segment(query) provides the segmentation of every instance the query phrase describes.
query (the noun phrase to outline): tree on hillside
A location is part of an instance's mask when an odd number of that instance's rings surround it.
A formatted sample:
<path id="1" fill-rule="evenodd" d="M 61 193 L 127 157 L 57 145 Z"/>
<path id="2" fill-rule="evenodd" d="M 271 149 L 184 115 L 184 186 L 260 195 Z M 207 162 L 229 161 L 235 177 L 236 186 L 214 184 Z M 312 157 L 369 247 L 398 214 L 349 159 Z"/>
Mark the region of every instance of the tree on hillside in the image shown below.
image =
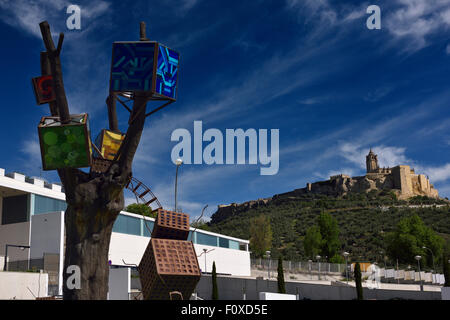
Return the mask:
<path id="1" fill-rule="evenodd" d="M 320 252 L 322 245 L 323 240 L 321 234 L 320 230 L 318 226 L 313 226 L 308 229 L 305 236 L 304 241 L 304 247 L 306 255 L 307 256 L 313 258 Z"/>
<path id="2" fill-rule="evenodd" d="M 438 264 L 442 255 L 443 251 L 444 240 L 434 232 L 431 228 L 427 227 L 418 215 L 412 215 L 414 216 L 404 218 L 398 223 L 394 231 L 386 236 L 386 249 L 388 256 L 392 259 L 398 259 L 400 263 L 415 263 L 414 256 L 419 255 L 423 257 L 421 263 L 430 267 L 433 266 L 432 256 L 430 252 L 430 249 L 432 251 L 435 259 L 435 264 Z M 422 248 L 424 247 L 429 248 L 429 250 Z"/>
<path id="3" fill-rule="evenodd" d="M 218 290 L 217 281 L 217 277 L 215 261 L 213 261 L 212 272 L 212 300 L 219 300 Z"/>
<path id="4" fill-rule="evenodd" d="M 362 281 L 362 277 L 361 270 L 359 262 L 358 261 L 355 265 L 354 274 L 356 288 L 357 294 L 357 300 L 363 300 L 363 294 Z"/>
<path id="5" fill-rule="evenodd" d="M 266 251 L 271 249 L 272 239 L 272 232 L 271 228 L 270 219 L 263 215 L 261 215 L 251 220 L 250 227 L 250 243 L 251 251 L 253 252 L 254 256 L 260 258 L 264 257 Z"/>
<path id="6" fill-rule="evenodd" d="M 444 286 L 446 287 L 450 287 L 450 265 L 449 258 L 450 260 L 450 255 L 443 253 L 442 263 L 443 265 L 443 272 L 445 280 L 445 282 Z"/>
<path id="7" fill-rule="evenodd" d="M 279 256 L 278 261 L 278 267 L 277 271 L 278 271 L 277 279 L 278 289 L 278 293 L 286 293 L 284 277 L 284 272 L 283 267 L 282 258 L 283 257 Z"/>
<path id="8" fill-rule="evenodd" d="M 152 209 L 146 205 L 142 203 L 140 204 L 136 203 L 135 203 L 128 205 L 125 209 L 125 211 L 132 213 L 138 214 L 149 217 L 156 218 L 156 213 L 152 213 Z"/>
<path id="9" fill-rule="evenodd" d="M 320 231 L 322 239 L 321 253 L 323 257 L 327 256 L 329 261 L 339 255 L 340 244 L 339 237 L 339 228 L 337 222 L 337 220 L 328 213 L 321 213 L 318 219 L 318 224 Z"/>

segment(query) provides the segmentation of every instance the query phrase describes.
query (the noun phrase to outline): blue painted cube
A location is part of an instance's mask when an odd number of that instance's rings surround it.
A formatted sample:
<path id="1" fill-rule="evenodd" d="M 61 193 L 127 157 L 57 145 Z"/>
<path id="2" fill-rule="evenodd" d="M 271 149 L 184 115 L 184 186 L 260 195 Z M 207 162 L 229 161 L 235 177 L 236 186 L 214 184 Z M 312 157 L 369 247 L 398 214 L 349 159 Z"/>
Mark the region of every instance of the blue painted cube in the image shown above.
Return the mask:
<path id="1" fill-rule="evenodd" d="M 147 41 L 140 41 L 138 42 L 113 42 L 113 49 L 110 85 L 110 91 L 115 92 L 150 92 L 157 96 L 176 100 L 177 84 L 179 61 L 179 54 L 172 50 L 155 42 Z"/>

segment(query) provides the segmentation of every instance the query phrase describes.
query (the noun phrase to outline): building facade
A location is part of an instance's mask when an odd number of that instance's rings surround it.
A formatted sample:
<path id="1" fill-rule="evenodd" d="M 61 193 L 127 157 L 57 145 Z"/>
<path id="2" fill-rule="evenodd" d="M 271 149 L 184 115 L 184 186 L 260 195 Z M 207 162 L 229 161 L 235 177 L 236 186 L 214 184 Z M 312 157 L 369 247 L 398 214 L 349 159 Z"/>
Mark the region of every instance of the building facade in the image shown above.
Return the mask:
<path id="1" fill-rule="evenodd" d="M 29 178 L 19 173 L 13 173 L 5 174 L 5 170 L 0 168 L 0 270 L 4 266 L 6 250 L 8 250 L 7 260 L 9 266 L 15 261 L 25 261 L 42 260 L 42 269 L 48 271 L 50 285 L 56 286 L 58 294 L 62 293 L 63 258 L 64 254 L 64 212 L 66 208 L 65 195 L 60 184 L 49 184 L 37 178 Z M 203 272 L 211 272 L 213 262 L 215 261 L 217 273 L 239 276 L 250 276 L 250 262 L 249 241 L 193 228 L 191 228 L 188 239 L 193 241 L 198 259 L 199 265 Z M 155 219 L 136 214 L 122 211 L 116 220 L 111 238 L 109 252 L 109 262 L 112 267 L 132 267 L 138 265 L 149 242 Z"/>

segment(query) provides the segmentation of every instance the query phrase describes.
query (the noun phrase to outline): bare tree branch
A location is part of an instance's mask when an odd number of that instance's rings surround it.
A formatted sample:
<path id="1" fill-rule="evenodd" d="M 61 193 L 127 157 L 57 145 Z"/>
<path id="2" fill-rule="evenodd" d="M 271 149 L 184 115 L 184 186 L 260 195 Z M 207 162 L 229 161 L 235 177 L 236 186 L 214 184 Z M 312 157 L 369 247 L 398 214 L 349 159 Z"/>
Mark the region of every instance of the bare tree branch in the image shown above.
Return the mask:
<path id="1" fill-rule="evenodd" d="M 41 73 L 44 77 L 46 75 L 51 75 L 51 70 L 50 63 L 49 61 L 47 52 L 41 52 L 40 56 L 41 68 Z M 59 116 L 58 107 L 57 109 L 56 103 L 55 101 L 51 101 L 50 103 L 49 101 L 50 114 L 53 116 Z"/>
<path id="2" fill-rule="evenodd" d="M 44 43 L 47 50 L 48 57 L 54 82 L 54 89 L 56 97 L 56 105 L 58 109 L 60 117 L 61 122 L 66 123 L 70 122 L 70 115 L 67 101 L 63 81 L 61 64 L 58 52 L 55 48 L 51 34 L 50 27 L 47 21 L 45 21 L 40 23 L 40 27 Z M 63 36 L 60 36 L 60 40 L 58 45 L 58 49 L 61 50 Z"/>
<path id="3" fill-rule="evenodd" d="M 109 127 L 111 131 L 119 133 L 117 114 L 116 107 L 116 100 L 113 93 L 110 93 L 106 100 L 106 103 L 108 107 L 108 111 Z"/>

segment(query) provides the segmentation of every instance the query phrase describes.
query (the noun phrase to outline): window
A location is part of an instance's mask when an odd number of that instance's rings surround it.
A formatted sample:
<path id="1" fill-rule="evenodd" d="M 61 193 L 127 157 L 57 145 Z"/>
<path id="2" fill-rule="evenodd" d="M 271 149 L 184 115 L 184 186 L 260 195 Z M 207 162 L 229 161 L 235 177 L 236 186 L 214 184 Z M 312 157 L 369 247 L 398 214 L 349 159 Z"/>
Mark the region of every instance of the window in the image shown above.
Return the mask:
<path id="1" fill-rule="evenodd" d="M 53 212 L 61 211 L 65 211 L 67 207 L 67 205 L 65 201 L 51 198 L 35 194 L 34 197 L 34 207 L 33 214 L 39 214 Z"/>
<path id="2" fill-rule="evenodd" d="M 230 244 L 229 248 L 231 249 L 240 250 L 240 243 L 236 241 L 232 240 L 228 241 L 230 242 Z"/>
<path id="3" fill-rule="evenodd" d="M 142 219 L 143 223 L 143 232 L 145 237 L 150 237 L 151 235 L 152 230 L 153 232 L 154 222 L 152 221 L 146 220 Z"/>
<path id="4" fill-rule="evenodd" d="M 219 246 L 223 248 L 229 248 L 230 242 L 230 240 L 229 239 L 221 238 L 219 236 Z"/>
<path id="5" fill-rule="evenodd" d="M 212 246 L 217 246 L 217 237 L 215 236 L 210 235 L 198 232 L 196 234 L 197 241 L 195 242 L 198 244 L 200 244 Z"/>
<path id="6" fill-rule="evenodd" d="M 29 221 L 29 195 L 25 194 L 25 195 L 6 197 L 3 198 L 2 211 L 2 225 L 9 224 L 25 222 Z"/>
<path id="7" fill-rule="evenodd" d="M 136 235 L 140 236 L 141 234 L 141 219 L 136 218 L 119 214 L 114 224 L 113 228 L 113 232 L 123 233 L 132 235 Z"/>

